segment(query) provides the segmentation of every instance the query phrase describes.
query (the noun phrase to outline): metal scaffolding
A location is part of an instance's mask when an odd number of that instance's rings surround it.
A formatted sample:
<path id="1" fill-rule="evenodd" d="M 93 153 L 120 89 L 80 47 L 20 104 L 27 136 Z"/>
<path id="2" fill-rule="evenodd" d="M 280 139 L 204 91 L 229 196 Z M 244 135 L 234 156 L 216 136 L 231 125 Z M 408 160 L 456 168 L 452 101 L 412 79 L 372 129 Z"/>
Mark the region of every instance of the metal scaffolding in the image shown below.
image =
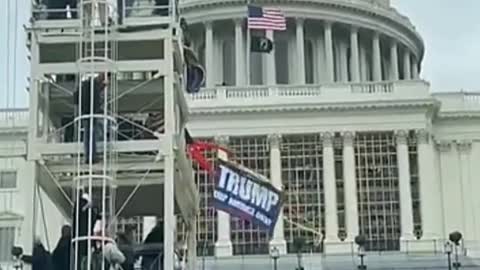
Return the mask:
<path id="1" fill-rule="evenodd" d="M 193 179 L 192 165 L 186 154 L 184 129 L 187 119 L 187 111 L 183 93 L 185 87 L 182 30 L 179 26 L 177 1 L 170 1 L 169 6 L 151 6 L 152 14 L 137 17 L 124 3 L 119 8 L 109 0 L 81 0 L 76 7 L 65 10 L 32 9 L 32 28 L 28 29 L 32 56 L 32 70 L 29 144 L 28 159 L 34 162 L 35 179 L 74 227 L 72 234 L 72 269 L 91 269 L 94 259 L 93 249 L 113 243 L 118 223 L 124 218 L 139 216 L 157 217 L 165 223 L 163 248 L 155 254 L 164 257 L 163 264 L 166 269 L 172 269 L 175 262 L 173 250 L 180 243 L 187 243 L 188 268 L 195 269 L 196 245 L 196 215 L 198 211 L 198 194 Z M 176 244 L 174 237 L 177 221 L 185 223 L 186 232 Z M 127 50 L 132 43 L 147 48 L 133 53 Z M 36 231 L 36 222 L 32 223 L 32 236 Z M 34 207 L 33 214 L 35 220 L 38 211 Z M 135 246 L 135 252 L 145 247 Z M 145 238 L 137 235 L 139 242 Z M 40 199 L 34 197 L 34 205 Z M 102 259 L 102 270 L 106 266 Z"/>
<path id="2" fill-rule="evenodd" d="M 109 241 L 113 241 L 115 226 L 110 226 L 115 216 L 115 174 L 114 165 L 117 160 L 117 155 L 110 145 L 117 138 L 115 133 L 117 108 L 117 83 L 115 67 L 116 51 L 116 40 L 110 38 L 116 20 L 109 20 L 109 11 L 116 7 L 110 6 L 108 0 L 81 0 L 79 14 L 81 21 L 80 39 L 78 44 L 79 54 L 77 64 L 79 68 L 78 79 L 78 95 L 75 122 L 78 143 L 85 145 L 84 149 L 77 152 L 76 172 L 73 183 L 74 187 L 72 192 L 75 210 L 73 220 L 74 228 L 72 240 L 74 249 L 73 264 L 73 270 L 84 269 L 88 270 L 92 269 L 92 253 L 95 242 L 100 243 L 103 248 Z M 85 221 L 81 220 L 82 200 L 86 200 L 90 205 L 87 209 L 87 235 L 83 234 L 80 228 Z M 97 215 L 101 216 L 100 231 L 95 233 L 89 228 L 95 228 Z M 88 168 L 86 174 L 82 169 L 84 159 Z M 101 159 L 100 166 L 96 166 L 97 154 Z M 93 205 L 98 206 L 99 213 L 95 213 Z M 104 259 L 102 263 L 102 270 L 106 268 Z M 97 152 L 96 142 L 100 146 Z"/>

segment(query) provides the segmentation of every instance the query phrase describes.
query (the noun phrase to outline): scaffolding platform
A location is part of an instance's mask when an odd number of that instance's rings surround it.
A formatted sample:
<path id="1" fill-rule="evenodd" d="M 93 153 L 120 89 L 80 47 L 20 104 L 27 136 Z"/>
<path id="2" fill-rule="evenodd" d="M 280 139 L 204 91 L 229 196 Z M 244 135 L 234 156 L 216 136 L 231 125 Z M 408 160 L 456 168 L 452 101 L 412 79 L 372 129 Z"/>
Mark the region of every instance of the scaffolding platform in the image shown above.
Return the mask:
<path id="1" fill-rule="evenodd" d="M 193 177 L 192 165 L 186 154 L 185 129 L 188 111 L 184 94 L 184 65 L 182 36 L 175 0 L 171 2 L 162 16 L 155 12 L 162 7 L 124 7 L 122 23 L 117 22 L 121 13 L 110 17 L 109 25 L 83 24 L 81 6 L 103 4 L 105 0 L 81 0 L 78 9 L 50 10 L 33 6 L 31 24 L 27 30 L 31 64 L 31 74 L 29 90 L 30 102 L 30 122 L 27 158 L 35 164 L 35 179 L 69 221 L 73 219 L 71 215 L 78 187 L 98 193 L 107 186 L 115 193 L 107 200 L 112 200 L 114 220 L 118 217 L 155 216 L 170 225 L 181 219 L 193 232 L 189 240 L 189 251 L 190 269 L 195 269 L 194 265 L 196 253 L 195 230 L 199 202 L 197 189 Z M 74 93 L 83 87 L 83 82 L 94 74 L 107 74 L 108 82 L 104 89 L 104 113 L 81 116 L 74 101 Z M 101 134 L 97 144 L 99 163 L 85 163 L 84 146 L 81 140 L 84 130 L 78 126 L 84 119 L 99 119 Z M 165 226 L 165 257 L 173 252 L 175 242 L 175 228 Z M 173 269 L 173 260 L 165 259 L 164 269 Z M 49 14 L 56 11 L 55 17 Z"/>

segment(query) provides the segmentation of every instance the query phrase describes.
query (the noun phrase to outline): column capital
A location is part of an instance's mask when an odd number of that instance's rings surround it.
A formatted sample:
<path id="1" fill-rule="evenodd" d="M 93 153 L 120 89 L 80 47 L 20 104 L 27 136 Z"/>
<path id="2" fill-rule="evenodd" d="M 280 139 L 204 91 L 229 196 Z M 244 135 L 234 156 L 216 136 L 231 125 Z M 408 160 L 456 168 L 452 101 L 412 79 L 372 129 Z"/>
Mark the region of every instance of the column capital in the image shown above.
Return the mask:
<path id="1" fill-rule="evenodd" d="M 324 26 L 327 27 L 331 28 L 333 25 L 333 21 L 326 20 L 324 21 L 323 22 Z"/>
<path id="2" fill-rule="evenodd" d="M 465 153 L 470 151 L 472 146 L 472 142 L 468 140 L 463 140 L 461 141 L 457 141 L 456 143 L 457 149 L 459 152 L 463 152 Z"/>
<path id="3" fill-rule="evenodd" d="M 391 49 L 392 48 L 397 48 L 398 47 L 398 43 L 395 39 L 391 39 L 390 42 Z"/>
<path id="4" fill-rule="evenodd" d="M 216 135 L 214 139 L 215 143 L 220 144 L 218 145 L 224 146 L 228 145 L 229 141 L 229 137 L 225 135 Z"/>
<path id="5" fill-rule="evenodd" d="M 242 25 L 244 21 L 244 18 L 237 18 L 233 19 L 233 20 L 236 26 Z"/>
<path id="6" fill-rule="evenodd" d="M 351 25 L 350 28 L 350 33 L 353 34 L 357 34 L 359 30 L 359 27 L 355 25 Z"/>
<path id="7" fill-rule="evenodd" d="M 268 141 L 270 145 L 270 147 L 274 147 L 278 148 L 280 147 L 281 139 L 281 135 L 279 134 L 271 134 L 267 136 Z"/>
<path id="8" fill-rule="evenodd" d="M 430 132 L 428 130 L 424 129 L 418 129 L 420 130 L 416 130 L 415 133 L 417 137 L 417 140 L 418 144 L 425 144 L 429 142 L 430 136 Z"/>
<path id="9" fill-rule="evenodd" d="M 297 25 L 303 25 L 305 21 L 305 18 L 301 17 L 295 17 L 295 21 Z"/>
<path id="10" fill-rule="evenodd" d="M 396 142 L 398 144 L 407 144 L 408 134 L 408 130 L 397 130 L 393 133 L 395 134 Z"/>
<path id="11" fill-rule="evenodd" d="M 344 145 L 353 145 L 353 143 L 355 136 L 355 132 L 351 131 L 343 131 L 342 133 L 341 131 L 342 138 L 343 136 L 343 141 Z"/>
<path id="12" fill-rule="evenodd" d="M 442 140 L 444 141 L 438 141 L 435 145 L 438 150 L 438 151 L 442 152 L 446 152 L 450 151 L 451 147 L 451 143 L 452 142 L 448 141 Z"/>
<path id="13" fill-rule="evenodd" d="M 376 38 L 380 38 L 380 32 L 379 32 L 375 30 L 373 32 L 373 37 Z"/>
<path id="14" fill-rule="evenodd" d="M 211 28 L 213 25 L 213 21 L 209 20 L 205 21 L 203 23 L 206 28 Z"/>
<path id="15" fill-rule="evenodd" d="M 322 132 L 320 135 L 320 137 L 322 140 L 323 147 L 331 147 L 333 146 L 333 142 L 334 134 L 333 132 Z"/>

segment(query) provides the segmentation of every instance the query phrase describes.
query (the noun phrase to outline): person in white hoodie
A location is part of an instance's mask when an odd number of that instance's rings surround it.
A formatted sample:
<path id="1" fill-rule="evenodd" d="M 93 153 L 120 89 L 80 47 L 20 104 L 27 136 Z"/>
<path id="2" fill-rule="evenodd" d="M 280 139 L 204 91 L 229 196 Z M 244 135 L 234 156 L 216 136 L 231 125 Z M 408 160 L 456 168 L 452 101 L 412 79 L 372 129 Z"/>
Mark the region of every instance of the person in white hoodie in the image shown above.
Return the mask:
<path id="1" fill-rule="evenodd" d="M 102 247 L 102 241 L 100 240 L 96 241 L 94 249 L 92 256 L 92 270 L 102 270 L 102 260 L 104 260 L 106 265 L 105 269 L 116 270 L 121 269 L 121 264 L 125 261 L 125 257 L 118 247 L 113 239 L 105 239 L 104 245 Z M 102 224 L 101 220 L 97 220 L 94 229 L 94 235 L 98 237 L 102 237 L 102 228 L 106 228 Z M 86 259 L 82 265 L 82 269 L 86 269 Z"/>

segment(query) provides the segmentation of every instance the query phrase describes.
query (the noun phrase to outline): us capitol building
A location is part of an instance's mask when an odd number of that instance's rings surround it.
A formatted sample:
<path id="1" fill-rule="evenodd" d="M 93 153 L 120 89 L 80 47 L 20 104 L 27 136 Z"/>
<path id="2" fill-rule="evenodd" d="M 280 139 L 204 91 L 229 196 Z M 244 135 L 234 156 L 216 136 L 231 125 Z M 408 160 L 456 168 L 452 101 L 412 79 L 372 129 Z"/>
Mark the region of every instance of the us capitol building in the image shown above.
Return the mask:
<path id="1" fill-rule="evenodd" d="M 250 53 L 250 67 L 245 66 L 246 42 L 245 8 L 244 1 L 184 1 L 182 10 L 195 30 L 194 44 L 207 69 L 206 88 L 189 97 L 190 129 L 194 137 L 213 138 L 233 150 L 239 162 L 269 177 L 273 183 L 284 190 L 286 197 L 282 218 L 307 225 L 324 235 L 323 239 L 286 221 L 278 222 L 272 242 L 254 226 L 221 213 L 211 214 L 208 203 L 211 198 L 212 186 L 203 176 L 198 178 L 203 210 L 199 230 L 199 239 L 207 238 L 212 247 L 211 254 L 267 254 L 269 245 L 275 245 L 285 252 L 291 252 L 293 239 L 297 236 L 305 236 L 311 250 L 328 254 L 354 251 L 353 238 L 361 233 L 368 238 L 368 251 L 430 251 L 443 248 L 444 240 L 456 229 L 464 234 L 464 247 L 471 253 L 478 248 L 480 233 L 479 214 L 480 200 L 475 192 L 479 187 L 474 178 L 480 174 L 475 163 L 480 157 L 480 95 L 471 93 L 432 93 L 429 83 L 421 79 L 421 65 L 425 50 L 423 40 L 407 17 L 400 14 L 386 1 L 297 1 L 264 1 L 266 6 L 278 7 L 286 13 L 287 31 L 274 33 L 274 53 L 266 54 Z"/>
<path id="2" fill-rule="evenodd" d="M 476 193 L 480 188 L 476 176 L 480 175 L 480 168 L 476 163 L 480 158 L 480 93 L 455 92 L 437 93 L 421 77 L 421 66 L 425 51 L 424 42 L 409 19 L 395 10 L 388 0 L 303 0 L 249 1 L 259 6 L 280 8 L 287 18 L 287 30 L 274 32 L 274 50 L 268 54 L 247 51 L 246 0 L 180 0 L 180 12 L 187 20 L 193 48 L 206 70 L 206 85 L 196 94 L 185 94 L 188 131 L 197 139 L 216 142 L 234 152 L 233 160 L 269 178 L 285 195 L 284 207 L 271 240 L 266 232 L 249 223 L 215 210 L 212 206 L 214 183 L 205 171 L 197 170 L 194 176 L 200 203 L 196 224 L 197 255 L 217 258 L 253 255 L 268 255 L 272 247 L 277 247 L 281 254 L 294 253 L 293 240 L 298 237 L 305 238 L 305 251 L 329 255 L 357 253 L 354 237 L 363 234 L 367 240 L 366 251 L 381 251 L 442 253 L 449 234 L 457 230 L 463 234 L 462 253 L 472 257 L 480 256 L 480 197 Z M 17 171 L 20 183 L 22 174 L 10 161 L 9 155 L 1 155 L 0 171 Z M 118 80 L 142 81 L 150 79 L 140 74 L 134 78 L 125 76 Z M 53 99 L 62 97 L 51 95 L 55 113 L 66 113 Z M 138 224 L 143 223 L 145 213 L 136 209 Z M 5 124 L 0 129 L 1 134 L 8 134 L 13 126 Z M 0 227 L 3 210 L 11 220 L 13 211 L 0 208 Z M 180 224 L 176 230 L 179 240 L 185 234 Z M 0 195 L 7 201 L 12 195 L 0 189 Z M 3 111 L 4 116 L 15 117 L 13 111 Z M 144 151 L 151 151 L 146 142 L 142 144 Z M 23 112 L 22 117 L 27 118 L 35 114 Z M 26 138 L 28 129 L 18 131 Z M 219 154 L 211 152 L 208 156 L 213 159 Z M 18 209 L 17 219 L 25 213 Z M 147 38 L 137 33 L 136 38 Z"/>

